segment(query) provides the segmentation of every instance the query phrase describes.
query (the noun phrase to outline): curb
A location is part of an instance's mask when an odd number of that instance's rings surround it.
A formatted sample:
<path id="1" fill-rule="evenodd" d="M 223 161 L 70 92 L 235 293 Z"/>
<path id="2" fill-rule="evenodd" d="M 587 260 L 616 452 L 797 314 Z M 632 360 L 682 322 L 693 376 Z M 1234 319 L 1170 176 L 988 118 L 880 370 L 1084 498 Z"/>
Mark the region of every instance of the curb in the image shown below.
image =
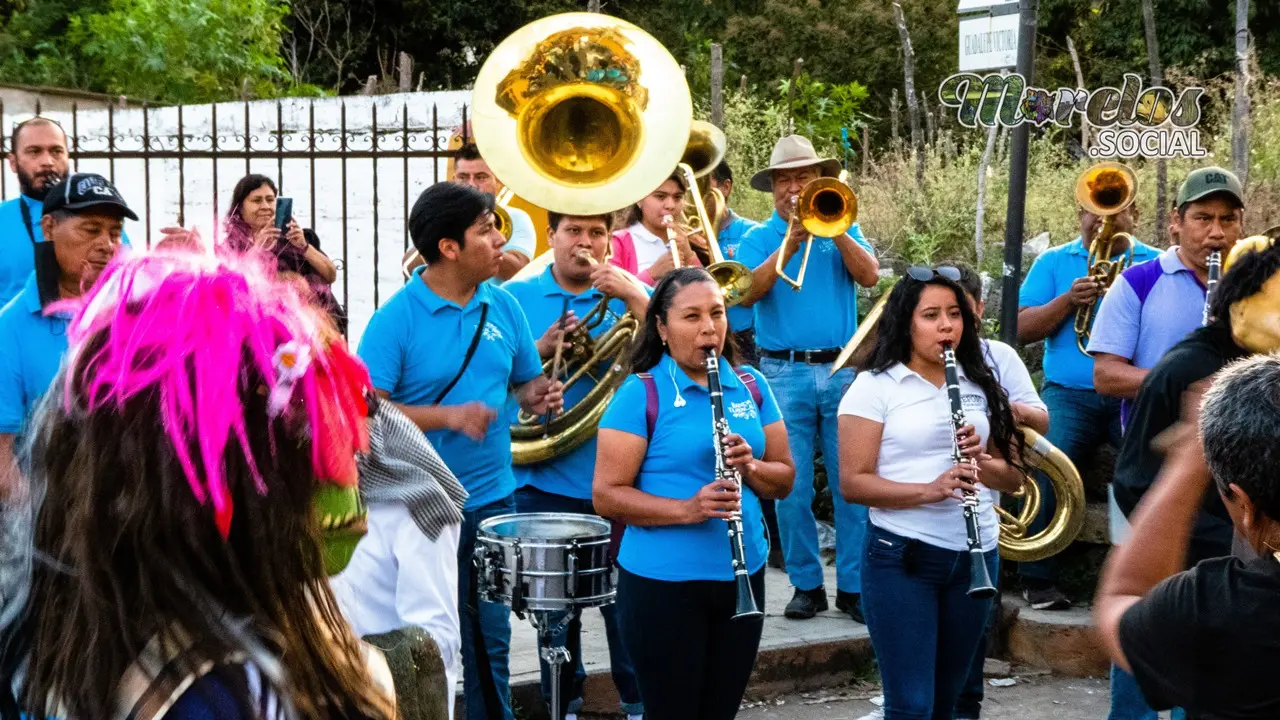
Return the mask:
<path id="1" fill-rule="evenodd" d="M 1050 670 L 1056 674 L 1072 677 L 1107 677 L 1110 669 L 1110 660 L 1097 637 L 1092 622 L 1091 610 L 1086 607 L 1076 607 L 1063 611 L 1034 611 L 1022 598 L 1006 595 L 1002 605 L 1005 643 L 1008 657 L 1017 662 Z"/>
<path id="2" fill-rule="evenodd" d="M 852 637 L 815 642 L 801 640 L 760 650 L 746 692 L 746 697 L 758 697 L 820 689 L 847 682 L 855 678 L 858 671 L 872 661 L 873 653 L 870 639 L 864 630 Z M 609 716 L 618 712 L 619 700 L 608 669 L 589 670 L 584 686 L 585 703 L 581 713 Z M 530 720 L 544 720 L 548 717 L 541 699 L 539 683 L 535 678 L 511 684 L 512 700 L 521 710 L 520 717 Z"/>

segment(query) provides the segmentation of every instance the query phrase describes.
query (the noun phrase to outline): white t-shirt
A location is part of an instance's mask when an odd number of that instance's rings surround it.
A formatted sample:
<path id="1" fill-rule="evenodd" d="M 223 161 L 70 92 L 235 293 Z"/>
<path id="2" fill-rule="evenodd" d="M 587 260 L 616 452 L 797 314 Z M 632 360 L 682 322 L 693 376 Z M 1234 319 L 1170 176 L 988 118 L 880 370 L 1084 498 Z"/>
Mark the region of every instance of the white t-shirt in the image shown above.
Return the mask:
<path id="1" fill-rule="evenodd" d="M 860 372 L 839 404 L 839 414 L 865 418 L 884 425 L 876 473 L 891 482 L 928 485 L 953 464 L 949 398 L 945 386 L 937 387 L 901 363 L 897 363 L 882 373 Z M 870 508 L 869 519 L 876 526 L 902 536 L 919 540 L 948 550 L 963 551 L 967 550 L 967 536 L 961 503 L 954 499 L 945 499 L 934 503 L 904 509 Z M 961 367 L 959 374 L 962 402 L 968 423 L 975 427 L 983 444 L 987 442 L 990 429 L 986 398 L 980 387 L 967 379 Z M 992 504 L 992 493 L 979 492 L 978 514 L 984 552 L 996 548 L 998 541 L 998 519 Z"/>
<path id="2" fill-rule="evenodd" d="M 461 664 L 461 640 L 458 607 L 457 549 L 460 533 L 460 525 L 448 525 L 436 540 L 429 539 L 417 526 L 404 504 L 371 504 L 368 509 L 367 534 L 360 540 L 348 565 L 342 573 L 330 579 L 331 586 L 343 614 L 358 636 L 384 633 L 416 625 L 431 635 L 438 645 L 446 671 L 449 705 L 449 717 L 453 717 L 454 693 Z"/>
<path id="3" fill-rule="evenodd" d="M 627 228 L 632 238 L 637 261 L 637 273 L 643 272 L 651 267 L 657 260 L 670 251 L 666 237 L 661 238 L 649 231 L 640 221 Z"/>
<path id="4" fill-rule="evenodd" d="M 993 369 L 997 380 L 1005 390 L 1011 403 L 1018 402 L 1043 410 L 1047 410 L 1036 389 L 1029 372 L 1015 349 L 1001 341 L 982 339 L 987 362 Z"/>
<path id="5" fill-rule="evenodd" d="M 525 255 L 526 259 L 533 259 L 536 253 L 537 241 L 537 234 L 530 216 L 524 210 L 513 207 L 506 207 L 505 209 L 511 217 L 512 225 L 512 236 L 503 247 L 504 251 L 517 251 Z"/>

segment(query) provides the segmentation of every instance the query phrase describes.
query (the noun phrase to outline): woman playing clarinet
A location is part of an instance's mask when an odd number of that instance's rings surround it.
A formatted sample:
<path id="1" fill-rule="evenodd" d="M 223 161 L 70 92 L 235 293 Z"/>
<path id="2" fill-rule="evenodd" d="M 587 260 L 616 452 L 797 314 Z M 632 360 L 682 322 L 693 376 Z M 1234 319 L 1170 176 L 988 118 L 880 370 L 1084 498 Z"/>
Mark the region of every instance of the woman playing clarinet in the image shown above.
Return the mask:
<path id="1" fill-rule="evenodd" d="M 702 268 L 681 268 L 666 275 L 654 289 L 632 365 L 637 373 L 623 383 L 601 420 L 593 494 L 596 511 L 627 524 L 620 548 L 617 604 L 625 643 L 631 656 L 648 720 L 721 720 L 735 717 L 754 664 L 763 625 L 764 567 L 769 548 L 759 499 L 784 497 L 791 489 L 795 471 L 778 405 L 759 371 L 736 366 L 737 351 L 728 335 L 722 291 Z"/>
<path id="2" fill-rule="evenodd" d="M 958 282 L 959 270 L 946 266 L 937 268 L 915 267 L 891 290 L 867 372 L 860 373 L 840 404 L 840 489 L 846 500 L 870 506 L 870 521 L 863 559 L 863 607 L 884 685 L 884 720 L 950 719 L 987 621 L 997 557 L 998 520 L 987 488 L 1005 492 L 1017 491 L 1023 477 L 1011 459 L 1016 429 L 1007 396 L 984 359 L 976 318 Z M 946 355 L 953 355 L 958 393 L 948 393 Z"/>

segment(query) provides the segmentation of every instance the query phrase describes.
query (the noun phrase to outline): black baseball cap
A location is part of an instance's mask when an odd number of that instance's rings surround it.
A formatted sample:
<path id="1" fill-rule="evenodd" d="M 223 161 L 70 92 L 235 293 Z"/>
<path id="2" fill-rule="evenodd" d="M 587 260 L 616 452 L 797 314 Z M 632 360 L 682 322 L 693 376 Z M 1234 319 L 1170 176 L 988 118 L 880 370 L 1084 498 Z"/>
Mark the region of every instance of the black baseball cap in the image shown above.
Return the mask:
<path id="1" fill-rule="evenodd" d="M 44 199 L 43 214 L 48 215 L 57 211 L 66 211 L 77 213 L 96 208 L 115 208 L 125 217 L 137 221 L 138 217 L 128 206 L 116 188 L 103 176 L 93 173 L 73 173 L 51 188 Z"/>

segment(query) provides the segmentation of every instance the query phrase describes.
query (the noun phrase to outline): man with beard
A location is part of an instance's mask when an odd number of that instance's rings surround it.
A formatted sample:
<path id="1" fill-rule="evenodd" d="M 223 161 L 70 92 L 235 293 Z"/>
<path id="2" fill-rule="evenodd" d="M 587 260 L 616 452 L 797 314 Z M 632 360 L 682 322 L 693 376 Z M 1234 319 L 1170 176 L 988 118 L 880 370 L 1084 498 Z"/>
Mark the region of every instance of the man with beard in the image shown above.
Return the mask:
<path id="1" fill-rule="evenodd" d="M 62 127 L 49 118 L 35 117 L 17 125 L 12 134 L 12 151 L 8 156 L 9 169 L 17 175 L 20 193 L 18 197 L 0 204 L 0 308 L 6 304 L 21 291 L 34 266 L 34 246 L 43 240 L 41 221 L 43 201 L 48 190 L 68 173 L 67 139 Z"/>
<path id="2" fill-rule="evenodd" d="M 11 488 L 14 441 L 56 374 L 67 347 L 67 315 L 56 311 L 46 314 L 52 302 L 79 297 L 90 288 L 121 246 L 123 218 L 138 219 L 111 183 L 98 174 L 76 173 L 52 186 L 43 205 L 39 227 L 48 242 L 39 242 L 35 267 L 17 296 L 0 311 L 0 498 Z"/>

